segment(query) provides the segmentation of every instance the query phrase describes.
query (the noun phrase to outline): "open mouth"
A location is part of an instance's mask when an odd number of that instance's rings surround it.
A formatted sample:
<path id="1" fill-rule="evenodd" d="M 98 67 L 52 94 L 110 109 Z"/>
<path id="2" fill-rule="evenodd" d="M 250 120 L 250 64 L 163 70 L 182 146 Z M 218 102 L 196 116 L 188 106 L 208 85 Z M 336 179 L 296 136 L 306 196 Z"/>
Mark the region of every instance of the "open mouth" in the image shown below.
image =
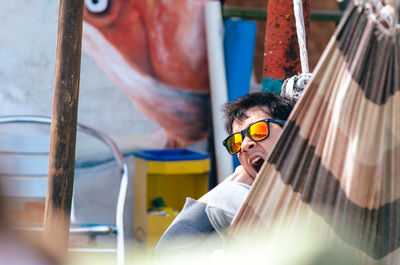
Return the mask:
<path id="1" fill-rule="evenodd" d="M 264 162 L 264 159 L 260 157 L 255 157 L 257 158 L 252 159 L 251 164 L 256 171 L 258 173 L 262 166 Z"/>

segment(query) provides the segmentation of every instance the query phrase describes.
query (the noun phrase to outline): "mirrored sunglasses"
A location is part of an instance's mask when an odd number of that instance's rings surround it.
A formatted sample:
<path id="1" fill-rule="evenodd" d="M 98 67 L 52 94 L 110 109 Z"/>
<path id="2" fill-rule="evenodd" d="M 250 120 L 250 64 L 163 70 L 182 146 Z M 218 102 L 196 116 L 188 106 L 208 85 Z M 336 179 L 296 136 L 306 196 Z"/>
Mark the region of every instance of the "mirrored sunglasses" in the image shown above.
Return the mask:
<path id="1" fill-rule="evenodd" d="M 245 129 L 239 132 L 234 133 L 228 136 L 222 143 L 226 148 L 229 154 L 233 155 L 237 153 L 241 150 L 241 146 L 246 134 L 252 141 L 256 142 L 261 141 L 269 137 L 270 131 L 269 123 L 273 123 L 281 125 L 284 125 L 286 121 L 282 120 L 272 119 L 266 119 L 264 120 L 257 121 L 251 124 Z"/>

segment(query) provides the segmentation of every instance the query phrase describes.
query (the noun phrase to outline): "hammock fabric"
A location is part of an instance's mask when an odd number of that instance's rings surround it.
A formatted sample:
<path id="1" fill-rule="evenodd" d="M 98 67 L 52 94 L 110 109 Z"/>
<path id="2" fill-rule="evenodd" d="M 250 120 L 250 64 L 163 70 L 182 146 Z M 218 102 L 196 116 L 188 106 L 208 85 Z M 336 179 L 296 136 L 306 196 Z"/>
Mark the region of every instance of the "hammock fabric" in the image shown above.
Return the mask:
<path id="1" fill-rule="evenodd" d="M 314 77 L 293 111 L 283 131 L 280 139 L 261 170 L 243 206 L 236 217 L 230 231 L 234 238 L 252 232 L 256 233 L 267 230 L 278 220 L 292 224 L 301 216 L 316 217 L 323 221 L 328 238 L 339 238 L 343 245 L 351 247 L 364 264 L 400 264 L 400 82 L 400 30 L 393 27 L 389 29 L 385 28 L 370 9 L 363 4 L 352 4 L 345 13 L 314 72 Z"/>

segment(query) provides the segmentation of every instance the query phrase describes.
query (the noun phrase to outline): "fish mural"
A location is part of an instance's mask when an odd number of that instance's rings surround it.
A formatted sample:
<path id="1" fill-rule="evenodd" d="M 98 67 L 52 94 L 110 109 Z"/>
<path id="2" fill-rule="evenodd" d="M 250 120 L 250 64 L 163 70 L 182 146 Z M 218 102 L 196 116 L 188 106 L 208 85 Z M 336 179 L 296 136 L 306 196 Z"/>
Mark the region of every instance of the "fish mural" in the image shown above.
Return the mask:
<path id="1" fill-rule="evenodd" d="M 205 139 L 208 128 L 208 114 L 209 86 L 204 19 L 204 3 L 209 0 L 85 0 L 83 40 L 83 49 L 95 62 L 115 86 L 123 91 L 143 114 L 161 127 L 165 131 L 166 143 L 168 147 L 184 147 L 191 143 Z"/>

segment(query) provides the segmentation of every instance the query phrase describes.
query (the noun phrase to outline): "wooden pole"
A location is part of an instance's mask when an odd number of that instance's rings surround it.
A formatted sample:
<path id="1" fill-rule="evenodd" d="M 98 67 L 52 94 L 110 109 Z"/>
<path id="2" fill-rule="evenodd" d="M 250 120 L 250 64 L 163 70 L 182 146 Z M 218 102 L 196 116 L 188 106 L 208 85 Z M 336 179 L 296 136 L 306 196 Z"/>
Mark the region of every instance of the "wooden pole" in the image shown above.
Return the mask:
<path id="1" fill-rule="evenodd" d="M 262 90 L 275 93 L 280 95 L 280 89 L 282 84 L 285 79 L 298 74 L 301 73 L 301 66 L 299 54 L 299 48 L 293 8 L 293 0 L 268 0 L 266 28 L 264 51 L 263 74 L 263 83 Z M 306 30 L 306 35 L 308 35 L 311 9 L 311 0 L 303 0 L 303 10 L 304 22 Z"/>
<path id="2" fill-rule="evenodd" d="M 82 30 L 83 8 L 84 0 L 60 0 L 59 11 L 57 44 L 55 78 L 53 98 L 53 107 L 49 162 L 49 173 L 45 209 L 43 238 L 46 245 L 50 247 L 54 254 L 60 256 L 64 256 L 67 252 L 69 235 L 70 219 L 70 215 L 73 187 L 77 118 L 79 87 L 81 55 Z"/>

